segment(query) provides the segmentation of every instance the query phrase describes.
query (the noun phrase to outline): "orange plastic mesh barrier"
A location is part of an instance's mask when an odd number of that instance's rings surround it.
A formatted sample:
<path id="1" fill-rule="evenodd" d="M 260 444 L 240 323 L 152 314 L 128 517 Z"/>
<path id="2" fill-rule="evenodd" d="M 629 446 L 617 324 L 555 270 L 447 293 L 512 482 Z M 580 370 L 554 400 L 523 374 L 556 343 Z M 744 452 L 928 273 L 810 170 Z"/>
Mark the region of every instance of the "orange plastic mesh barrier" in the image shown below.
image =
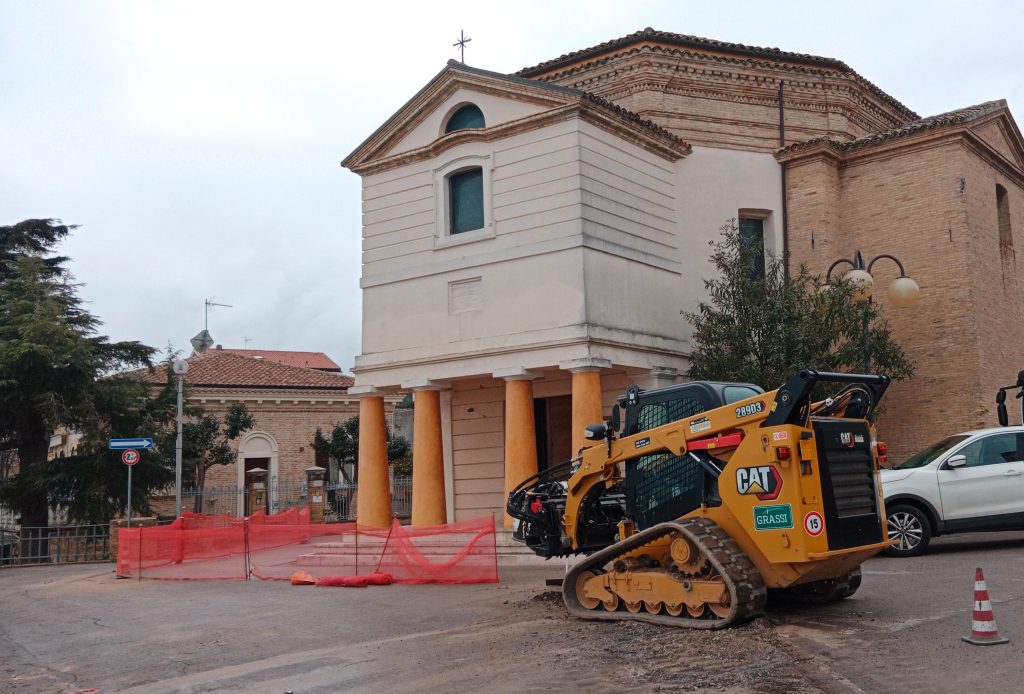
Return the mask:
<path id="1" fill-rule="evenodd" d="M 401 526 L 395 519 L 377 568 L 378 572 L 391 574 L 397 583 L 477 583 L 498 581 L 497 568 L 495 525 L 493 515 L 440 526 L 420 527 Z"/>
<path id="2" fill-rule="evenodd" d="M 292 509 L 269 517 L 261 513 L 246 519 L 188 513 L 167 526 L 119 529 L 117 572 L 118 576 L 169 580 L 260 579 L 289 581 L 297 571 L 306 572 L 316 579 L 382 573 L 390 574 L 396 583 L 473 583 L 498 582 L 494 520 L 491 516 L 452 524 L 425 528 L 413 528 L 394 522 L 391 528 L 370 528 L 353 523 L 310 524 L 308 509 Z"/>
<path id="3" fill-rule="evenodd" d="M 186 529 L 182 518 L 167 526 L 145 527 L 118 530 L 118 550 L 117 575 L 126 577 L 188 580 L 245 579 L 247 575 L 246 550 L 246 531 L 243 523 L 227 527 L 215 527 Z"/>

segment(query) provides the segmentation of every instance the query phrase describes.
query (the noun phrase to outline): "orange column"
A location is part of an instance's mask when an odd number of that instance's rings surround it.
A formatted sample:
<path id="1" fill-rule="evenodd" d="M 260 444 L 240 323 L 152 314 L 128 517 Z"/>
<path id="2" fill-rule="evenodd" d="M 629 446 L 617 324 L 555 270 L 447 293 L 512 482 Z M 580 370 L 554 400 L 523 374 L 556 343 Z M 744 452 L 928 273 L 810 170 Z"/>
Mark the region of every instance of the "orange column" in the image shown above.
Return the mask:
<path id="1" fill-rule="evenodd" d="M 447 523 L 440 403 L 440 393 L 436 390 L 416 390 L 414 394 L 414 420 L 412 514 L 412 526 L 440 525 Z"/>
<path id="2" fill-rule="evenodd" d="M 603 423 L 602 397 L 600 375 L 597 368 L 591 367 L 571 369 L 572 375 L 572 452 L 574 456 L 581 447 L 595 445 L 584 438 L 586 425 L 592 424 Z"/>
<path id="3" fill-rule="evenodd" d="M 534 412 L 533 387 L 530 378 L 506 379 L 504 464 L 505 472 L 505 495 L 503 501 L 507 501 L 508 493 L 525 479 L 537 473 L 538 469 Z M 506 513 L 504 513 L 505 527 L 511 527 L 513 519 Z"/>
<path id="4" fill-rule="evenodd" d="M 384 407 L 384 400 L 382 395 L 363 395 L 360 400 L 357 518 L 359 524 L 376 527 L 389 527 L 392 519 Z"/>

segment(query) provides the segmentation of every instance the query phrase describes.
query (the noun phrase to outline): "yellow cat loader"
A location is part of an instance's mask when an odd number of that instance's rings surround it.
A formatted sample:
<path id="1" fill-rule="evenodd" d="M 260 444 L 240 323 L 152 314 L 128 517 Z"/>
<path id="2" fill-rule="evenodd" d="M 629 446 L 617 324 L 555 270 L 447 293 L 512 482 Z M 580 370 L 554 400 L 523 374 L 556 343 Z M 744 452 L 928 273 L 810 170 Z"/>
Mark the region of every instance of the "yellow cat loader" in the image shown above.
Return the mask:
<path id="1" fill-rule="evenodd" d="M 860 586 L 860 564 L 889 545 L 877 466 L 886 446 L 875 441 L 872 415 L 890 382 L 887 376 L 830 373 L 802 370 L 777 390 L 766 393 L 752 384 L 694 382 L 645 392 L 633 385 L 613 408 L 612 426 L 590 425 L 586 437 L 597 442 L 576 458 L 527 479 L 510 493 L 507 510 L 515 520 L 514 536 L 543 557 L 586 555 L 565 576 L 562 595 L 571 614 L 590 619 L 636 619 L 667 625 L 713 629 L 741 623 L 763 612 L 769 590 L 781 599 L 822 603 L 850 596 Z M 824 400 L 812 402 L 812 392 L 818 383 L 842 384 L 839 391 Z"/>

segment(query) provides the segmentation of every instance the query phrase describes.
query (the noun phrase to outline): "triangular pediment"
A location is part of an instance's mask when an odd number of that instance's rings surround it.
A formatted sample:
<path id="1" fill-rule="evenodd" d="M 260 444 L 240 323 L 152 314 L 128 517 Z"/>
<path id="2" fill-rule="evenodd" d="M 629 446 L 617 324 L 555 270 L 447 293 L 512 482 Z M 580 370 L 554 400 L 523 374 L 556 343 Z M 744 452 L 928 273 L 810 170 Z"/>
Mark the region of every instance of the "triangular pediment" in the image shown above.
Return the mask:
<path id="1" fill-rule="evenodd" d="M 990 147 L 1018 168 L 1024 170 L 1024 141 L 1008 109 L 1004 109 L 980 122 L 971 126 L 971 130 Z"/>
<path id="2" fill-rule="evenodd" d="M 583 92 L 537 81 L 482 70 L 451 62 L 343 161 L 341 165 L 355 170 L 380 159 L 427 146 L 445 136 L 444 125 L 452 112 L 465 103 L 475 103 L 485 114 L 486 130 L 580 101 Z"/>

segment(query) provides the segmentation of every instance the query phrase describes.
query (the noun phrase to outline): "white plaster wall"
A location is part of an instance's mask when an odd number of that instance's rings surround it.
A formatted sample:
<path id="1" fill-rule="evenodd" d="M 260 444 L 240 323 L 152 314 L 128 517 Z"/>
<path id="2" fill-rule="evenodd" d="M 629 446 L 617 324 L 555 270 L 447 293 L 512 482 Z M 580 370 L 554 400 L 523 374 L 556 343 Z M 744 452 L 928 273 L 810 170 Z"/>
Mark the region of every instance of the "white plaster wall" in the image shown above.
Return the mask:
<path id="1" fill-rule="evenodd" d="M 707 259 L 720 226 L 746 209 L 767 213 L 765 229 L 769 248 L 781 248 L 781 189 L 778 165 L 770 154 L 697 147 L 689 157 L 672 163 L 576 118 L 491 143 L 467 143 L 446 151 L 433 159 L 363 178 L 363 354 L 356 358 L 356 384 L 384 387 L 419 378 L 452 379 L 481 375 L 506 367 L 544 368 L 569 359 L 601 358 L 629 368 L 673 367 L 685 372 L 689 330 L 681 311 L 693 310 L 704 293 L 703 282 L 713 271 Z M 468 158 L 484 162 L 489 198 L 484 229 L 453 237 L 444 235 L 440 171 Z M 468 92 L 454 95 L 445 108 L 439 108 L 420 128 L 434 139 L 449 108 L 468 100 L 511 117 L 527 107 L 520 103 Z"/>
<path id="2" fill-rule="evenodd" d="M 720 238 L 719 229 L 730 219 L 737 218 L 742 210 L 757 210 L 771 212 L 764 221 L 766 250 L 778 253 L 782 252 L 782 195 L 780 166 L 771 154 L 695 146 L 690 156 L 678 162 L 679 216 L 679 257 L 682 267 L 677 290 L 673 292 L 677 311 L 693 311 L 705 295 L 704 280 L 714 275 L 715 271 L 709 260 L 711 252 L 710 242 Z M 691 331 L 683 316 L 679 315 L 680 333 L 688 343 Z"/>
<path id="3" fill-rule="evenodd" d="M 461 106 L 472 103 L 479 107 L 483 113 L 486 127 L 491 127 L 519 119 L 546 110 L 545 106 L 523 101 L 517 101 L 493 95 L 460 88 L 439 107 L 433 111 L 391 150 L 387 154 L 395 154 L 419 148 L 430 144 L 444 133 L 444 128 L 450 115 Z"/>

